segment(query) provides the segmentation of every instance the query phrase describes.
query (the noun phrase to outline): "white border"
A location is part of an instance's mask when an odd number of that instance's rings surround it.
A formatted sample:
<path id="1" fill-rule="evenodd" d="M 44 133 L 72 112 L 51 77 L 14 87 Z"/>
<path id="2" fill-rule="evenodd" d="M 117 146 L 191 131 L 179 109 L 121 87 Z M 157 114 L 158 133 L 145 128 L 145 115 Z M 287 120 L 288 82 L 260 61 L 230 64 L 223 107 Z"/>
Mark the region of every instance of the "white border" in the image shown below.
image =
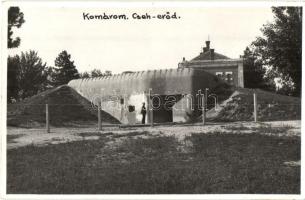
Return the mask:
<path id="1" fill-rule="evenodd" d="M 233 1 L 229 0 L 217 1 L 165 1 L 132 1 L 134 0 L 128 1 L 129 0 L 121 1 L 73 1 L 75 0 L 67 1 L 55 1 L 57 0 L 49 1 L 45 1 L 15 0 L 8 0 L 6 1 L 2 0 L 2 4 L 5 5 L 16 6 L 20 5 L 39 6 L 60 7 L 64 6 L 74 8 L 89 8 L 93 6 L 102 7 L 130 8 L 151 7 L 158 7 L 156 8 L 165 7 L 179 8 L 184 7 L 188 8 L 195 7 L 248 7 L 252 6 L 259 7 L 284 6 L 305 6 L 305 1 L 301 0 L 295 1 L 264 1 L 266 0 L 258 1 Z"/>
<path id="2" fill-rule="evenodd" d="M 7 75 L 6 77 L 7 71 L 7 38 L 7 29 L 2 28 L 3 27 L 7 27 L 7 16 L 4 11 L 2 3 L 0 4 L 1 23 L 0 21 L 1 26 L 1 40 L 0 44 L 1 50 L 0 59 L 1 57 L 0 64 L 1 64 L 0 71 L 0 80 L 2 80 L 0 84 L 0 139 L 1 145 L 0 154 L 1 152 L 0 161 L 0 193 L 0 197 L 1 199 L 2 195 L 6 193 L 6 138 L 6 116 L 7 100 L 6 102 L 7 96 L 7 89 L 6 91 L 7 85 Z"/>
<path id="3" fill-rule="evenodd" d="M 138 2 L 133 1 L 127 2 L 102 2 L 66 1 L 62 2 L 56 1 L 41 2 L 37 1 L 2 1 L 1 4 L 1 34 L 1 63 L 0 72 L 1 80 L 6 80 L 7 68 L 7 28 L 7 15 L 6 15 L 8 6 L 19 5 L 23 5 L 45 7 L 59 7 L 63 6 L 75 8 L 102 7 L 132 8 L 151 7 L 166 7 L 179 8 L 183 7 L 187 8 L 196 7 L 247 7 L 251 6 L 258 7 L 283 6 L 303 6 L 303 38 L 305 38 L 304 23 L 304 1 L 278 1 L 274 2 L 268 1 L 219 1 L 207 2 L 189 1 L 191 2 L 182 1 L 168 2 L 170 1 Z M 240 194 L 222 194 L 204 195 L 206 194 L 198 195 L 23 195 L 6 195 L 6 161 L 6 135 L 6 81 L 1 81 L 0 86 L 1 95 L 0 98 L 0 131 L 1 152 L 0 163 L 0 175 L 1 179 L 0 186 L 0 198 L 7 199 L 78 199 L 159 199 L 305 199 L 305 190 L 303 182 L 305 179 L 304 170 L 305 162 L 303 158 L 305 151 L 303 145 L 301 152 L 301 195 L 262 195 Z M 305 49 L 304 40 L 302 46 L 303 51 L 302 56 L 302 68 L 304 67 L 304 60 L 305 56 L 304 49 Z M 304 106 L 302 106 L 302 120 L 304 118 L 305 110 Z M 305 88 L 305 84 L 303 80 L 302 84 L 302 88 Z M 304 126 L 304 119 L 302 121 L 302 131 Z M 302 69 L 302 77 L 304 77 L 305 73 Z M 304 105 L 304 99 L 302 99 L 302 104 Z"/>

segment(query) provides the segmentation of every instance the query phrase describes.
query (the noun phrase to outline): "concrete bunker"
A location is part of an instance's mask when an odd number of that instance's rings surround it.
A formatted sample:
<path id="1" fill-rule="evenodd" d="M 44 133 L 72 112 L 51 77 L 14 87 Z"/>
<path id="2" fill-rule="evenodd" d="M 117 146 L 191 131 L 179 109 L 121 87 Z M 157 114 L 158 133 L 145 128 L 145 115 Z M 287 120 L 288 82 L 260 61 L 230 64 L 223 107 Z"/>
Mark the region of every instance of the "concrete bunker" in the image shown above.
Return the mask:
<path id="1" fill-rule="evenodd" d="M 212 89 L 222 82 L 215 76 L 202 70 L 187 68 L 182 69 L 173 69 L 146 71 L 115 75 L 107 77 L 76 79 L 69 82 L 68 85 L 90 101 L 91 101 L 93 106 L 100 104 L 102 109 L 124 124 L 134 124 L 141 123 L 142 118 L 141 111 L 142 103 L 145 103 L 147 111 L 145 123 L 151 123 L 152 120 L 154 123 L 175 122 L 190 122 L 195 120 L 201 113 L 200 104 L 198 96 L 198 91 L 204 91 L 206 87 Z"/>

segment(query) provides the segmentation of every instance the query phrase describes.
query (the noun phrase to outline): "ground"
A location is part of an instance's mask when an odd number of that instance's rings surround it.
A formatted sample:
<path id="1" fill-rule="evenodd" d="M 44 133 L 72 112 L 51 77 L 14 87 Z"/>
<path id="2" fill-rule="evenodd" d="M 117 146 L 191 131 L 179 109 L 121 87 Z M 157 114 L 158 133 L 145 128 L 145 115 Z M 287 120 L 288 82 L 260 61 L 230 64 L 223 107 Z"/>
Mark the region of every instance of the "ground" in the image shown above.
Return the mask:
<path id="1" fill-rule="evenodd" d="M 108 125 L 104 127 L 102 131 L 97 131 L 96 127 L 74 128 L 61 128 L 51 127 L 51 133 L 46 133 L 44 129 L 8 127 L 7 144 L 7 193 L 55 194 L 145 194 L 183 194 L 210 194 L 246 193 L 265 194 L 300 194 L 300 120 L 294 121 L 277 121 L 260 123 L 246 122 L 222 123 L 210 123 L 204 126 L 200 123 L 187 125 L 167 125 L 151 127 L 140 127 L 118 128 L 118 126 Z"/>

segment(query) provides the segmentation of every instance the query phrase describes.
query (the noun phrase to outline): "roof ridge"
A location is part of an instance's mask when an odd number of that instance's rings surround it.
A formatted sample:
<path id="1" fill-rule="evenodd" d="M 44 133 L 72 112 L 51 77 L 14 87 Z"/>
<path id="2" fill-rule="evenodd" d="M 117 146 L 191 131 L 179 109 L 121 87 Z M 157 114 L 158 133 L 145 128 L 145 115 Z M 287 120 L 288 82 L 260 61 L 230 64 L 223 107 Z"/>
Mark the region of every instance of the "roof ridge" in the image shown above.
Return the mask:
<path id="1" fill-rule="evenodd" d="M 87 81 L 92 80 L 98 80 L 115 79 L 130 78 L 132 77 L 137 78 L 142 76 L 153 75 L 153 76 L 158 75 L 166 75 L 174 73 L 181 74 L 184 72 L 190 73 L 191 70 L 196 70 L 194 69 L 175 68 L 167 68 L 165 69 L 151 69 L 144 71 L 136 71 L 133 73 L 126 73 L 114 74 L 110 76 L 106 76 L 94 77 L 86 78 L 72 79 L 75 80 Z"/>
<path id="2" fill-rule="evenodd" d="M 197 56 L 192 59 L 191 60 L 191 61 L 198 60 L 211 60 L 211 50 L 209 50 L 205 52 L 202 52 Z M 214 59 L 212 60 L 217 60 L 222 59 L 232 59 L 222 54 L 218 53 L 214 51 Z"/>

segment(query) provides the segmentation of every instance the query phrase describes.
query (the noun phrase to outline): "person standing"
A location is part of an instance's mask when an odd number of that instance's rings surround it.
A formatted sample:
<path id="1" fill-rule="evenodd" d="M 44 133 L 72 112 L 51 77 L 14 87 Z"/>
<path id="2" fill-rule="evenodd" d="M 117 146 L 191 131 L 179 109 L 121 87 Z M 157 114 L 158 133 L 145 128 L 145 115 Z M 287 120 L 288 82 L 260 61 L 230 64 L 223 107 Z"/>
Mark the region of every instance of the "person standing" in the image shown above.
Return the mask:
<path id="1" fill-rule="evenodd" d="M 146 113 L 146 109 L 145 104 L 144 102 L 141 109 L 142 119 L 142 124 L 145 124 Z"/>

